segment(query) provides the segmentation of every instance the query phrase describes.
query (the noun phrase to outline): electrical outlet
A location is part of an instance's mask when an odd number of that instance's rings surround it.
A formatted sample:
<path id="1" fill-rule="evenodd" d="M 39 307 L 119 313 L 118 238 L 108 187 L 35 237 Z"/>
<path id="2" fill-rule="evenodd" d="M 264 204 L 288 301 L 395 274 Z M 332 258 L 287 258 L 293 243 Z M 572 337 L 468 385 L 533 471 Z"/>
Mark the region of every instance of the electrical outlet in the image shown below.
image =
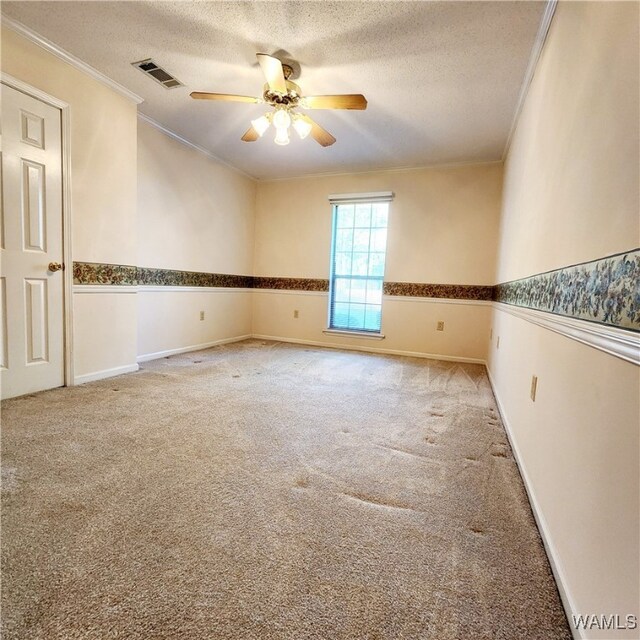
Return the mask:
<path id="1" fill-rule="evenodd" d="M 205 313 L 204 311 L 200 311 L 199 317 L 200 321 L 204 321 L 205 317 Z"/>
<path id="2" fill-rule="evenodd" d="M 500 338 L 498 335 L 496 343 L 496 348 L 499 349 L 500 343 Z"/>
<path id="3" fill-rule="evenodd" d="M 438 321 L 437 324 L 437 331 L 444 331 L 444 327 L 445 325 L 444 321 Z"/>
<path id="4" fill-rule="evenodd" d="M 536 399 L 537 385 L 538 380 L 537 376 L 533 375 L 531 380 L 530 397 L 534 403 Z"/>
<path id="5" fill-rule="evenodd" d="M 297 309 L 293 311 L 293 316 L 295 319 L 299 318 L 299 309 L 298 311 Z"/>

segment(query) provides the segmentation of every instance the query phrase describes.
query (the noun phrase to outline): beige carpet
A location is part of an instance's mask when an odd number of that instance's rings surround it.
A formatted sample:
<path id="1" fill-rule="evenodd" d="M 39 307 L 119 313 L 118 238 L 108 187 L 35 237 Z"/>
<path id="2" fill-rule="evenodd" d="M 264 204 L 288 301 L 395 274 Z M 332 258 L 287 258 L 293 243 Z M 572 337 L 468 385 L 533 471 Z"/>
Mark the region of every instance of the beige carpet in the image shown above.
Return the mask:
<path id="1" fill-rule="evenodd" d="M 398 640 L 553 639 L 570 637 L 553 578 L 482 366 L 328 350 L 254 341 L 246 342 L 146 363 L 140 372 L 70 389 L 53 390 L 2 403 L 2 638 L 35 640 L 70 639 Z"/>

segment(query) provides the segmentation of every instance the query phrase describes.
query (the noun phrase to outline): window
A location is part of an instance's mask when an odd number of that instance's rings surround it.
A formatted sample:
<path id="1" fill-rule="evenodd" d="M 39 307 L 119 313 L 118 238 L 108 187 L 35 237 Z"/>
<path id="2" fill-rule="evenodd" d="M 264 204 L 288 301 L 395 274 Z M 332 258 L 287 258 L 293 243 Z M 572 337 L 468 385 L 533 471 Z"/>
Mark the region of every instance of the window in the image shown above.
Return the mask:
<path id="1" fill-rule="evenodd" d="M 382 296 L 386 251 L 388 212 L 392 193 L 342 196 L 329 196 L 333 206 L 333 217 L 330 282 L 329 329 L 375 333 L 381 333 Z"/>

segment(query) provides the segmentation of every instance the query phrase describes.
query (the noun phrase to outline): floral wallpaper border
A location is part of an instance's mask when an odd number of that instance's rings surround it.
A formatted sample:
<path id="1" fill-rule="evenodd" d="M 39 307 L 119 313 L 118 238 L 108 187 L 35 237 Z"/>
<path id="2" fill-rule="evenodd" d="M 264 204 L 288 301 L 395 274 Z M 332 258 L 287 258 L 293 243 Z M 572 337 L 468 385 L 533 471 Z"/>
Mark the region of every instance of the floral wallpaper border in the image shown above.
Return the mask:
<path id="1" fill-rule="evenodd" d="M 634 250 L 492 286 L 393 282 L 385 282 L 382 289 L 385 295 L 485 301 L 493 301 L 640 332 L 640 248 Z M 74 285 L 139 285 L 222 287 L 324 292 L 329 291 L 329 281 L 324 279 L 265 277 L 171 270 L 102 263 L 73 262 Z"/>
<path id="2" fill-rule="evenodd" d="M 260 289 L 291 290 L 325 292 L 329 292 L 329 280 L 321 279 L 295 278 L 267 277 L 253 276 L 253 288 Z"/>
<path id="3" fill-rule="evenodd" d="M 74 285 L 130 285 L 226 287 L 300 291 L 329 292 L 329 280 L 325 279 L 249 276 L 161 269 L 102 263 L 74 262 Z M 445 298 L 477 300 L 492 300 L 493 286 L 428 284 L 395 282 L 385 282 L 383 291 L 386 295 Z"/>
<path id="4" fill-rule="evenodd" d="M 513 281 L 499 284 L 494 287 L 494 300 L 506 304 L 533 309 L 635 331 L 640 331 L 640 248 L 630 251 Z"/>
<path id="5" fill-rule="evenodd" d="M 138 268 L 135 266 L 100 263 L 73 262 L 73 281 L 75 285 L 111 285 L 134 286 L 138 284 L 137 275 Z"/>
<path id="6" fill-rule="evenodd" d="M 253 284 L 253 277 L 236 275 L 161 269 L 101 263 L 73 262 L 73 277 L 75 285 L 127 285 L 131 286 L 142 285 L 171 286 L 220 287 L 245 288 L 251 288 Z"/>
<path id="7" fill-rule="evenodd" d="M 384 282 L 383 287 L 383 294 L 388 295 L 453 299 L 487 301 L 492 301 L 493 286 L 467 285 L 439 284 L 421 283 L 396 282 Z"/>
<path id="8" fill-rule="evenodd" d="M 138 285 L 180 286 L 211 287 L 246 288 L 252 287 L 253 277 L 247 276 L 200 272 L 183 271 L 160 269 L 138 267 Z"/>

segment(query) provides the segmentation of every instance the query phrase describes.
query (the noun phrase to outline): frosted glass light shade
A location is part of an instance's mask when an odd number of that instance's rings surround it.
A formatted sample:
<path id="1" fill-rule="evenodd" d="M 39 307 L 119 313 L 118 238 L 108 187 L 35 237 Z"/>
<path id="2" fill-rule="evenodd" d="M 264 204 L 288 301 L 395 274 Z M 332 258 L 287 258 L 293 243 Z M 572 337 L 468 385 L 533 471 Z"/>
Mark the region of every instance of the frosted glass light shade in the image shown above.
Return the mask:
<path id="1" fill-rule="evenodd" d="M 259 136 L 262 136 L 269 127 L 270 125 L 269 119 L 264 115 L 259 118 L 251 121 L 252 126 Z"/>
<path id="2" fill-rule="evenodd" d="M 286 110 L 282 109 L 278 109 L 273 116 L 273 123 L 276 128 L 281 129 L 287 129 L 291 124 L 291 118 L 289 114 Z"/>
<path id="3" fill-rule="evenodd" d="M 309 134 L 312 128 L 311 124 L 302 118 L 298 118 L 294 121 L 293 126 L 296 131 L 301 139 L 306 138 Z"/>
<path id="4" fill-rule="evenodd" d="M 283 146 L 289 144 L 290 141 L 287 128 L 279 127 L 276 130 L 276 135 L 274 140 L 276 144 Z"/>

